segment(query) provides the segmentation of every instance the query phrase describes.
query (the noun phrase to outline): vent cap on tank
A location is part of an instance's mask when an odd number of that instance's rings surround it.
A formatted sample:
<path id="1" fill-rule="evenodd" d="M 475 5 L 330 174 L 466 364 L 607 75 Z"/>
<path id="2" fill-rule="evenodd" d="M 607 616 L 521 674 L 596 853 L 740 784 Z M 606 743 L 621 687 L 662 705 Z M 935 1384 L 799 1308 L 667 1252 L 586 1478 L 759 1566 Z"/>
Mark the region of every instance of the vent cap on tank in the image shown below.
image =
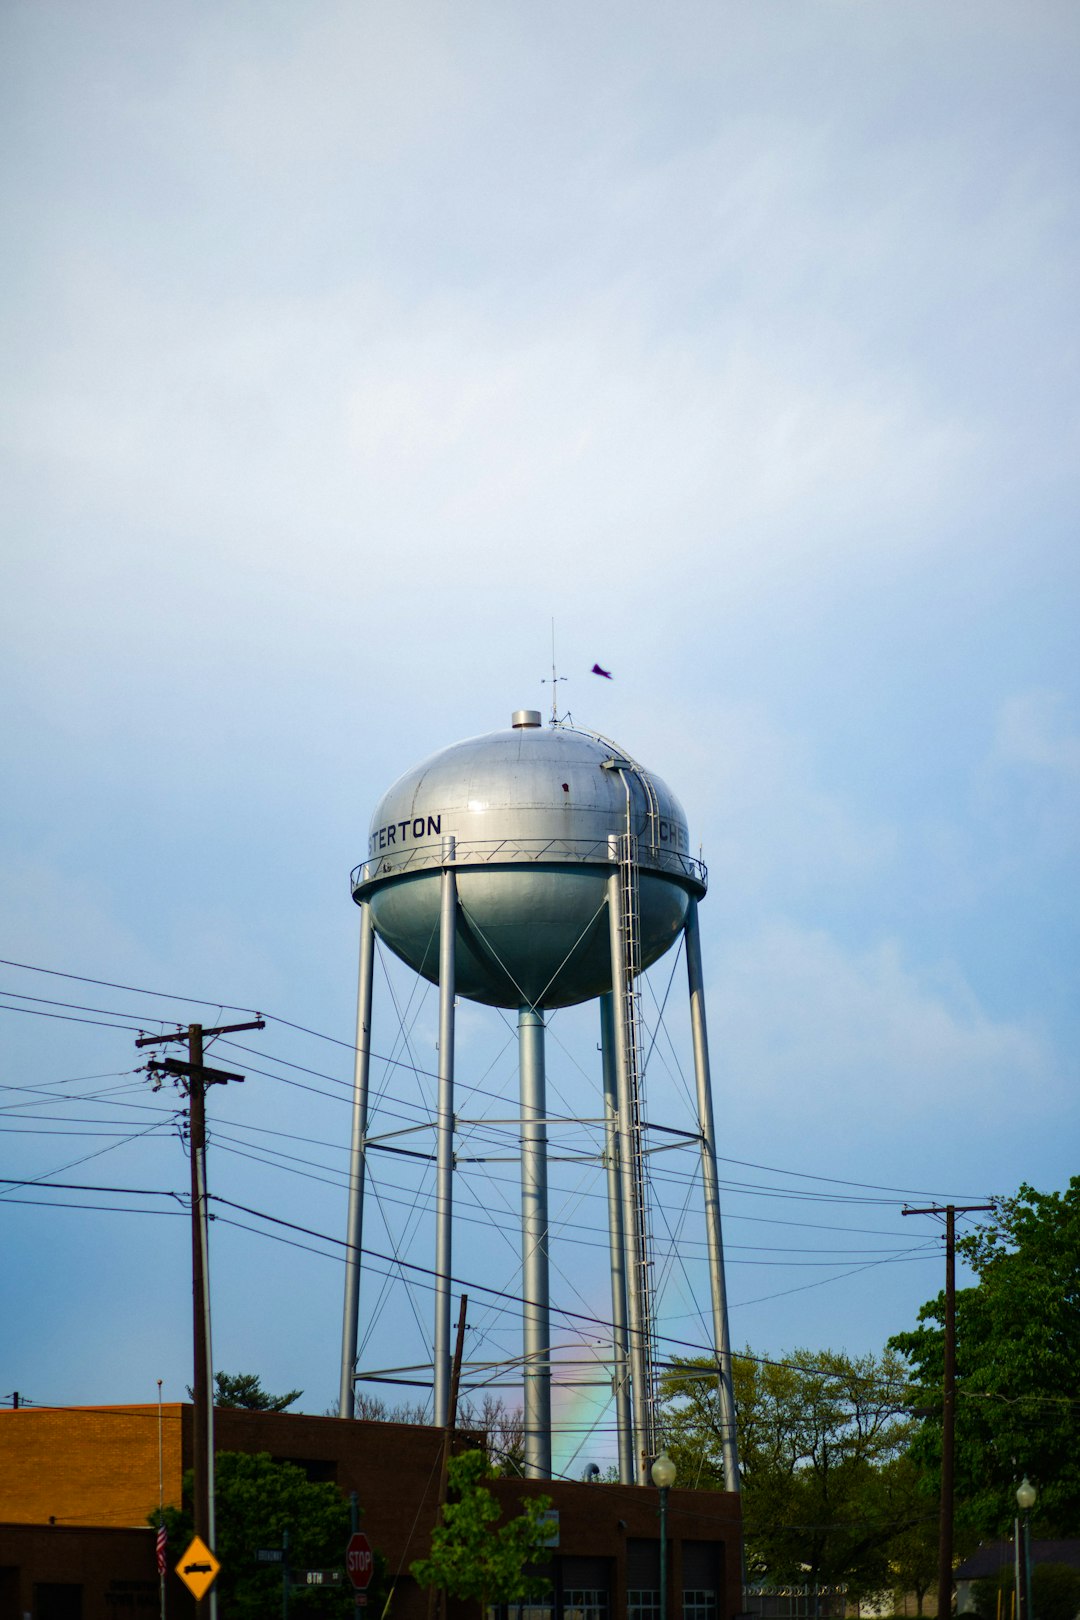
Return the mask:
<path id="1" fill-rule="evenodd" d="M 539 728 L 542 724 L 540 711 L 532 709 L 521 709 L 513 712 L 511 722 L 513 729 Z"/>

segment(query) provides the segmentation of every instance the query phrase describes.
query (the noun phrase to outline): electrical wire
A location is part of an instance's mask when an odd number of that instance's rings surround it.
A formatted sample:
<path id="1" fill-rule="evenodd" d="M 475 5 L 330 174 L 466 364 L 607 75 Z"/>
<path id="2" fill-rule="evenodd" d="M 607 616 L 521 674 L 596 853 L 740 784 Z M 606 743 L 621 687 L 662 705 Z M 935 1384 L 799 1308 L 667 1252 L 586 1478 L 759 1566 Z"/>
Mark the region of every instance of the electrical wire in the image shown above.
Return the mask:
<path id="1" fill-rule="evenodd" d="M 8 966 L 101 987 L 113 988 L 135 994 L 214 1007 L 224 1011 L 248 1012 L 256 1016 L 260 1016 L 254 1009 L 230 1005 L 206 998 L 185 996 L 175 992 L 162 992 L 57 970 L 7 959 L 0 959 L 0 965 Z"/>
<path id="2" fill-rule="evenodd" d="M 46 1181 L 49 1176 L 60 1174 L 81 1164 L 101 1156 L 117 1147 L 150 1135 L 161 1128 L 158 1123 L 142 1132 L 138 1132 L 113 1142 L 107 1147 L 95 1151 L 50 1171 L 41 1172 L 38 1176 L 25 1179 L 12 1184 L 15 1188 L 23 1188 L 33 1186 Z M 0 1198 L 7 1200 L 8 1195 L 0 1192 Z"/>
<path id="3" fill-rule="evenodd" d="M 28 993 L 0 989 L 0 996 L 12 999 L 34 1002 L 38 1004 L 100 1014 L 113 1017 L 138 1019 L 140 1014 L 112 1009 L 108 1009 L 29 995 Z M 175 1022 L 154 1018 L 151 1022 Z M 3 1010 L 32 1010 L 12 1008 Z"/>
<path id="4" fill-rule="evenodd" d="M 207 1196 L 212 1203 L 339 1249 L 349 1249 L 348 1241 L 210 1192 Z M 422 1288 L 434 1291 L 439 1274 L 432 1268 L 363 1246 L 360 1251 L 370 1269 L 389 1265 L 392 1276 L 405 1270 L 414 1274 Z M 479 1293 L 487 1294 L 506 1309 L 516 1312 L 528 1302 L 522 1295 L 475 1280 L 453 1275 L 450 1281 L 472 1297 Z M 131 1188 L 78 1183 L 49 1183 L 50 1189 L 171 1198 L 185 1204 L 185 1195 L 167 1189 Z M 212 1219 L 329 1259 L 344 1259 L 296 1239 L 269 1232 L 214 1211 Z M 747 1351 L 732 1351 L 733 1358 L 757 1365 L 782 1368 L 836 1378 L 845 1376 L 834 1369 L 806 1367 L 780 1359 L 753 1354 Z M 715 1349 L 705 1341 L 688 1340 L 667 1333 L 658 1335 L 658 1342 L 682 1354 L 712 1357 Z M 579 1322 L 610 1335 L 613 1323 L 604 1317 L 559 1306 L 551 1309 L 571 1326 Z M 864 1267 L 806 1286 L 814 1288 L 870 1268 Z M 30 1184 L 0 1177 L 0 1183 L 19 1189 Z M 58 1208 L 79 1207 L 98 1208 L 102 1206 L 78 1206 L 62 1203 L 51 1206 Z M 156 1213 L 151 1211 L 122 1211 L 126 1213 Z M 910 1388 L 914 1394 L 922 1393 L 915 1385 Z M 989 1392 L 985 1398 L 1003 1398 Z M 668 1361 L 668 1365 L 679 1366 L 679 1361 Z M 887 1264 L 891 1261 L 878 1261 L 870 1264 Z"/>
<path id="5" fill-rule="evenodd" d="M 353 1247 L 348 1241 L 209 1192 L 208 1198 L 214 1203 L 332 1245 L 336 1248 L 348 1250 Z M 359 1251 L 366 1261 L 406 1268 L 420 1280 L 420 1285 L 434 1290 L 440 1275 L 434 1268 L 386 1254 L 362 1245 Z M 487 1283 L 450 1274 L 449 1282 L 469 1295 L 480 1293 L 499 1300 L 516 1309 L 536 1302 Z M 610 1335 L 614 1327 L 610 1319 L 560 1306 L 550 1306 L 552 1313 L 570 1323 L 581 1321 Z M 710 1356 L 716 1353 L 709 1344 L 681 1339 L 669 1334 L 660 1334 L 659 1342 L 696 1353 Z M 732 1354 L 762 1365 L 785 1366 L 792 1364 L 733 1351 Z M 841 1376 L 826 1369 L 815 1369 L 830 1376 Z M 895 1263 L 892 1259 L 870 1263 L 876 1265 Z M 855 1271 L 871 1268 L 861 1267 Z"/>
<path id="6" fill-rule="evenodd" d="M 725 1201 L 766 1198 L 797 1203 L 829 1203 L 837 1207 L 895 1206 L 898 1194 L 908 1199 L 917 1197 L 934 1198 L 950 1196 L 915 1189 L 885 1186 L 798 1171 L 789 1171 L 780 1167 L 748 1161 L 722 1157 L 720 1163 L 733 1169 L 748 1170 L 763 1176 L 778 1178 L 780 1185 L 756 1183 L 729 1176 L 724 1183 Z M 923 1260 L 939 1248 L 938 1239 L 932 1238 L 917 1249 L 885 1250 L 865 1264 L 837 1273 L 835 1269 L 839 1258 L 846 1253 L 875 1253 L 867 1249 L 847 1251 L 839 1248 L 784 1246 L 760 1244 L 729 1244 L 728 1251 L 739 1250 L 751 1258 L 743 1259 L 732 1252 L 729 1256 L 729 1265 L 802 1267 L 815 1266 L 828 1269 L 833 1275 L 741 1303 L 748 1305 L 836 1282 L 882 1265 Z M 431 1121 L 432 1107 L 422 1097 L 415 1101 L 399 1097 L 389 1101 L 386 1094 L 392 1075 L 399 1073 L 410 1073 L 424 1086 L 431 1085 L 436 1078 L 435 1071 L 416 1062 L 411 1036 L 421 1012 L 426 992 L 417 980 L 403 1014 L 392 988 L 391 998 L 399 1014 L 399 1034 L 389 1054 L 371 1053 L 372 1062 L 384 1064 L 380 1085 L 374 1088 L 382 1117 L 411 1123 Z M 226 1126 L 212 1125 L 212 1139 L 223 1150 L 277 1171 L 284 1170 L 296 1176 L 337 1187 L 347 1185 L 347 1171 L 319 1161 L 319 1157 L 309 1158 L 251 1140 L 248 1131 L 261 1131 L 265 1134 L 275 1134 L 293 1141 L 305 1140 L 312 1145 L 336 1149 L 337 1145 L 315 1138 L 296 1138 L 290 1132 L 270 1133 L 263 1127 L 249 1127 L 232 1122 Z M 353 1087 L 352 1080 L 325 1073 L 286 1057 L 221 1037 L 222 1044 L 282 1069 L 292 1070 L 291 1075 L 249 1064 L 250 1072 L 333 1103 L 351 1104 Z M 684 1206 L 674 1229 L 669 1229 L 667 1245 L 658 1256 L 661 1262 L 675 1260 L 682 1270 L 683 1279 L 692 1298 L 693 1293 L 686 1270 L 686 1259 L 704 1246 L 701 1242 L 688 1236 L 684 1229 L 688 1214 L 687 1198 L 695 1180 L 694 1174 L 678 1167 L 679 1150 L 653 1167 L 656 1184 L 661 1188 L 680 1188 Z M 575 1189 L 563 1189 L 564 1213 L 552 1222 L 552 1232 L 561 1241 L 598 1248 L 603 1246 L 599 1237 L 586 1235 L 590 1230 L 587 1223 L 582 1228 L 581 1215 L 592 1208 L 599 1210 L 601 1201 L 606 1202 L 606 1194 L 592 1192 L 585 1184 L 585 1175 L 579 1174 Z M 10 1010 L 94 1025 L 98 1023 L 98 1016 L 120 1019 L 130 1017 L 137 1020 L 138 1014 L 8 992 L 0 992 L 9 1002 L 17 1000 L 36 1003 L 31 1007 L 10 1006 Z M 509 1186 L 511 1178 L 499 1176 L 491 1167 L 493 1150 L 504 1148 L 509 1152 L 516 1147 L 515 1134 L 508 1122 L 486 1122 L 481 1119 L 470 1124 L 461 1137 L 463 1148 L 471 1145 L 487 1152 L 488 1160 L 483 1166 L 482 1173 L 493 1188 L 504 1182 Z M 663 1000 L 657 1010 L 656 1025 L 650 1030 L 646 1056 L 650 1063 L 660 1061 L 668 1076 L 681 1080 L 685 1092 L 687 1088 L 664 1016 L 664 1011 L 678 965 L 676 961 L 671 970 Z M 387 1219 L 388 1209 L 384 1209 L 383 1217 L 392 1246 L 399 1251 L 390 1257 L 381 1254 L 376 1262 L 369 1258 L 367 1262 L 369 1271 L 374 1263 L 387 1268 L 384 1274 L 388 1285 L 396 1278 L 412 1278 L 411 1287 L 430 1287 L 429 1283 L 418 1280 L 433 1275 L 428 1268 L 418 1267 L 401 1253 L 401 1243 L 408 1245 L 413 1239 L 409 1231 L 400 1243 L 391 1237 Z M 510 1044 L 509 1038 L 501 1050 L 493 1057 L 476 1084 L 459 1077 L 458 1090 L 461 1097 L 473 1100 L 474 1106 L 487 1102 L 504 1107 L 508 1086 L 494 1088 L 487 1082 L 503 1059 Z M 866 1236 L 897 1237 L 901 1235 L 868 1229 L 861 1229 L 760 1215 L 737 1215 L 726 1209 L 724 1221 L 741 1219 L 800 1229 L 843 1232 L 857 1231 Z M 28 964 L 9 963 L 7 959 L 1 959 L 8 965 L 51 974 L 55 977 L 122 990 L 133 995 L 146 995 L 169 1000 L 165 992 L 140 990 L 136 987 L 77 975 L 62 974 L 56 970 L 35 968 Z M 28 1104 L 11 1104 L 11 1112 L 29 1124 L 48 1120 L 49 1124 L 81 1124 L 94 1128 L 81 1133 L 87 1135 L 101 1134 L 112 1123 L 105 1119 L 70 1119 L 64 1123 L 60 1114 L 50 1116 L 16 1112 Z M 269 1013 L 266 1020 L 312 1038 L 324 1040 L 345 1051 L 357 1052 L 354 1043 L 341 1040 L 318 1030 Z M 49 1097 L 50 1107 L 56 1102 L 62 1107 L 66 1104 L 94 1102 L 99 1106 L 113 1109 L 145 1107 L 118 1096 L 99 1095 L 95 1097 Z M 500 1199 L 495 1206 L 478 1194 L 476 1198 L 474 1216 L 461 1218 L 488 1224 L 505 1231 L 505 1222 L 498 1222 L 498 1207 L 509 1210 L 508 1200 Z M 509 1288 L 485 1290 L 484 1285 L 471 1284 L 472 1290 L 485 1292 L 500 1316 L 512 1305 L 521 1305 L 520 1297 Z M 395 1199 L 387 1193 L 386 1204 L 405 1203 L 411 1212 L 409 1217 L 415 1233 L 415 1224 L 430 1206 L 430 1199 L 417 1188 L 410 1200 Z M 588 1314 L 556 1307 L 556 1311 L 573 1331 L 585 1331 L 575 1325 L 581 1321 L 589 1324 L 590 1332 L 600 1326 L 610 1333 L 610 1325 Z M 175 1114 L 167 1121 L 162 1120 L 135 1135 L 111 1132 L 111 1145 L 85 1157 L 92 1158 L 143 1135 L 159 1131 L 166 1122 L 175 1125 Z M 284 1231 L 271 1232 L 255 1227 L 244 1226 L 245 1230 L 279 1241 L 310 1249 L 312 1245 L 299 1243 L 296 1236 L 286 1237 Z M 286 1222 L 283 1226 L 300 1235 L 313 1238 L 315 1242 L 337 1244 L 337 1240 L 309 1228 Z M 176 996 L 172 999 L 241 1012 L 248 1009 L 205 999 Z M 707 1345 L 696 1346 L 689 1340 L 679 1340 L 665 1333 L 662 1337 L 663 1344 L 711 1352 Z M 36 1178 L 34 1182 L 17 1183 L 11 1188 L 32 1186 L 39 1182 L 59 1188 L 61 1183 L 46 1182 L 46 1176 L 61 1174 L 65 1166 Z M 248 1206 L 238 1204 L 233 1207 L 267 1223 L 277 1219 Z M 243 1225 L 216 1209 L 213 1218 L 235 1225 Z M 468 1172 L 463 1165 L 458 1169 L 466 1187 L 472 1186 Z M 662 1055 L 662 1039 L 666 1041 L 674 1067 Z M 96 1207 L 111 1213 L 114 1206 L 68 1205 L 59 1207 Z M 588 1154 L 595 1160 L 599 1158 L 600 1148 L 589 1145 Z M 696 1154 L 698 1145 L 695 1137 L 679 1147 L 690 1147 Z M 567 1052 L 567 1059 L 583 1074 L 582 1066 Z M 114 1028 L 135 1028 L 121 1023 L 100 1026 Z M 148 1022 L 167 1023 L 156 1013 Z M 78 1012 L 87 1016 L 72 1018 L 66 1015 Z M 576 1123 L 571 1119 L 562 1122 L 567 1128 Z M 4 1128 L 17 1131 L 21 1125 L 15 1124 Z M 12 1200 L 9 1193 L 0 1192 L 0 1196 Z M 649 980 L 649 994 L 656 1000 Z M 783 1258 L 767 1259 L 766 1255 L 777 1255 Z M 322 1081 L 322 1085 L 311 1085 L 309 1081 Z M 63 1008 L 66 1012 L 43 1010 Z M 495 1324 L 492 1320 L 490 1331 L 495 1332 Z M 138 1213 L 133 1210 L 123 1210 L 124 1213 Z M 477 1160 L 477 1169 L 481 1170 L 481 1162 Z M 403 1050 L 409 1062 L 400 1055 Z M 562 1049 L 562 1040 L 555 1042 Z M 325 1251 L 313 1248 L 316 1254 Z M 304 1075 L 305 1081 L 294 1077 Z M 39 1134 L 54 1134 L 52 1130 Z M 75 1164 L 86 1162 L 80 1158 Z"/>
<path id="7" fill-rule="evenodd" d="M 308 1026 L 301 1025 L 272 1013 L 261 1013 L 253 1009 L 201 998 L 150 990 L 0 958 L 0 964 L 72 980 L 159 998 L 186 1001 L 230 1011 L 249 1012 L 253 1015 L 329 1042 L 354 1053 L 358 1050 L 354 1043 L 342 1040 Z M 722 1156 L 717 1156 L 721 1162 L 759 1170 L 769 1174 L 778 1174 L 830 1184 L 857 1187 L 870 1191 L 895 1193 L 906 1197 L 951 1198 L 984 1196 L 967 1193 L 962 1194 L 859 1182 L 798 1171 L 788 1171 L 779 1167 Z M 371 1052 L 371 1058 L 395 1067 L 404 1068 L 431 1079 L 437 1079 L 437 1072 Z M 244 1046 L 240 1043 L 222 1041 L 244 1051 L 260 1055 L 259 1049 Z M 322 1074 L 321 1077 L 343 1086 L 351 1086 L 351 1082 Z M 176 1022 L 172 1020 L 152 1019 L 156 1022 Z M 306 1070 L 317 1076 L 320 1071 Z M 24 996 L 19 999 L 43 999 Z M 280 1062 L 288 1064 L 286 1059 L 275 1059 Z M 19 992 L 2 992 L 18 996 Z M 58 1005 L 75 1005 L 79 1004 L 54 1003 Z M 303 1065 L 289 1065 L 300 1069 Z M 28 1011 L 32 1009 L 8 1009 Z M 86 1010 L 109 1011 L 103 1009 Z"/>

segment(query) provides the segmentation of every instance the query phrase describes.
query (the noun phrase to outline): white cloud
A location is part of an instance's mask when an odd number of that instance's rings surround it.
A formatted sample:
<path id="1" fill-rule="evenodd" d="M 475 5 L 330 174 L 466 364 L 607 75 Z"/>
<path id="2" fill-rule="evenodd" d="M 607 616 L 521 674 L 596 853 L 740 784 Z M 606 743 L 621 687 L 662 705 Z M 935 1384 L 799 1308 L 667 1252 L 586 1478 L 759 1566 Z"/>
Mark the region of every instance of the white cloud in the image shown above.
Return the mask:
<path id="1" fill-rule="evenodd" d="M 958 973 L 933 974 L 910 965 L 897 942 L 886 940 L 863 951 L 848 950 L 827 934 L 778 920 L 727 946 L 711 963 L 711 1017 L 723 1063 L 725 1095 L 740 1095 L 740 1107 L 761 1117 L 761 1109 L 777 1109 L 779 1130 L 824 1114 L 838 1120 L 850 1116 L 852 1133 L 862 1135 L 868 1117 L 875 1133 L 894 1124 L 908 1132 L 921 1111 L 938 1122 L 961 1114 L 971 1135 L 1000 1130 L 1004 1116 L 1020 1094 L 1030 1114 L 1049 1106 L 1058 1089 L 1052 1054 L 1038 1032 L 987 1012 Z"/>
<path id="2" fill-rule="evenodd" d="M 1067 782 L 1080 782 L 1080 734 L 1060 692 L 1036 691 L 1016 695 L 1005 701 L 999 713 L 995 743 L 996 760 L 1006 767 L 1027 767 L 1055 775 Z"/>
<path id="3" fill-rule="evenodd" d="M 1004 869 L 1014 874 L 1030 874 L 1042 860 L 1059 861 L 1077 848 L 1080 823 L 1080 729 L 1064 695 L 1059 691 L 1043 689 L 1016 694 L 1006 699 L 999 710 L 995 735 L 981 784 L 981 800 L 997 834 L 999 859 Z"/>
<path id="4" fill-rule="evenodd" d="M 675 717 L 659 702 L 643 718 L 639 751 L 644 763 L 665 776 L 664 760 L 678 761 L 678 775 L 668 781 L 687 811 L 692 846 L 700 845 L 709 870 L 713 902 L 726 912 L 759 914 L 771 905 L 790 906 L 809 895 L 849 893 L 876 885 L 896 869 L 900 829 L 877 816 L 860 815 L 837 790 L 823 783 L 815 747 L 806 734 L 788 730 L 761 704 L 718 701 L 682 706 Z"/>
<path id="5" fill-rule="evenodd" d="M 184 534 L 193 568 L 212 557 L 219 573 L 271 567 L 293 577 L 319 570 L 381 594 L 398 589 L 398 576 L 381 565 L 388 551 L 409 564 L 416 589 L 435 576 L 442 591 L 468 574 L 468 591 L 497 589 L 507 543 L 573 578 L 579 590 L 602 587 L 617 573 L 641 598 L 661 548 L 666 581 L 689 569 L 727 600 L 768 589 L 777 574 L 819 576 L 854 555 L 924 545 L 923 502 L 958 493 L 970 446 L 960 425 L 927 417 L 903 384 L 815 375 L 812 355 L 786 355 L 767 344 L 709 356 L 691 337 L 631 339 L 643 310 L 619 300 L 566 308 L 537 331 L 531 320 L 432 302 L 408 309 L 386 289 L 359 287 L 342 298 L 250 301 L 241 306 L 177 304 L 83 262 L 69 288 L 71 336 L 22 378 L 9 444 L 54 487 L 61 510 L 76 489 L 82 515 L 144 535 Z M 431 575 L 452 555 L 453 573 Z"/>
<path id="6" fill-rule="evenodd" d="M 468 87 L 452 49 L 454 34 L 437 8 L 426 8 L 419 25 L 394 10 L 333 4 L 299 14 L 279 6 L 270 29 L 259 28 L 247 49 L 238 52 L 235 15 L 228 8 L 211 19 L 200 18 L 174 77 L 160 96 L 145 99 L 141 110 L 157 124 L 163 151 L 171 157 L 184 150 L 195 124 L 195 150 L 203 176 L 207 148 L 250 183 L 275 184 L 305 176 L 313 164 L 333 174 L 342 165 L 397 163 L 421 141 L 431 142 L 467 101 Z"/>

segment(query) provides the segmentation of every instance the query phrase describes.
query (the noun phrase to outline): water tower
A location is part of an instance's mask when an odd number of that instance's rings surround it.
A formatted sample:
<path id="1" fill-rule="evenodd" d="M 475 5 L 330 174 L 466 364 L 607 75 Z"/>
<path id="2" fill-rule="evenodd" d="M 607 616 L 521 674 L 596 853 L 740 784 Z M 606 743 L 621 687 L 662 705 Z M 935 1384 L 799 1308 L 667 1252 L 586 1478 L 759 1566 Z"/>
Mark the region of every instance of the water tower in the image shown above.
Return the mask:
<path id="1" fill-rule="evenodd" d="M 697 907 L 707 888 L 704 866 L 690 856 L 685 813 L 667 786 L 606 738 L 561 722 L 542 727 L 539 711 L 519 710 L 509 728 L 457 743 L 410 770 L 384 795 L 372 818 L 367 857 L 352 873 L 352 894 L 362 913 L 340 1405 L 342 1417 L 353 1416 L 364 1204 L 374 937 L 439 989 L 438 1097 L 435 1118 L 435 1315 L 433 1335 L 434 1422 L 446 1423 L 450 1402 L 455 997 L 518 1011 L 525 1458 L 527 1476 L 544 1479 L 551 1473 L 551 1339 L 549 1327 L 548 1182 L 544 1037 L 547 1010 L 599 1000 L 612 1294 L 612 1352 L 621 1480 L 644 1483 L 656 1452 L 654 1346 L 637 976 L 685 936 L 713 1332 L 723 1424 L 725 1488 L 739 1489 L 712 1105 Z"/>

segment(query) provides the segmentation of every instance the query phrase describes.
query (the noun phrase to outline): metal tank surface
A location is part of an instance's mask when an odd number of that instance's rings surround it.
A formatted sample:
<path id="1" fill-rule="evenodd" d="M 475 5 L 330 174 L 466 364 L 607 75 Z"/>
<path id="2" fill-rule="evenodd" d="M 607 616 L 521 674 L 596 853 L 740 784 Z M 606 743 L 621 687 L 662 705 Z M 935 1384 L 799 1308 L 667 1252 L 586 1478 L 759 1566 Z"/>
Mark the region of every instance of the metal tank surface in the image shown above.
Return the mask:
<path id="1" fill-rule="evenodd" d="M 677 942 L 691 899 L 705 894 L 706 880 L 702 863 L 690 858 L 686 816 L 672 790 L 605 738 L 564 724 L 542 729 L 537 710 L 516 712 L 510 728 L 455 743 L 408 771 L 384 795 L 372 817 L 367 858 L 352 874 L 353 898 L 369 902 L 375 931 L 393 952 L 433 984 L 439 981 L 441 871 L 451 862 L 457 873 L 456 992 L 469 999 L 505 1008 L 556 1008 L 591 999 L 612 989 L 606 897 L 617 839 L 629 831 L 636 841 L 641 968 L 647 967 Z"/>

